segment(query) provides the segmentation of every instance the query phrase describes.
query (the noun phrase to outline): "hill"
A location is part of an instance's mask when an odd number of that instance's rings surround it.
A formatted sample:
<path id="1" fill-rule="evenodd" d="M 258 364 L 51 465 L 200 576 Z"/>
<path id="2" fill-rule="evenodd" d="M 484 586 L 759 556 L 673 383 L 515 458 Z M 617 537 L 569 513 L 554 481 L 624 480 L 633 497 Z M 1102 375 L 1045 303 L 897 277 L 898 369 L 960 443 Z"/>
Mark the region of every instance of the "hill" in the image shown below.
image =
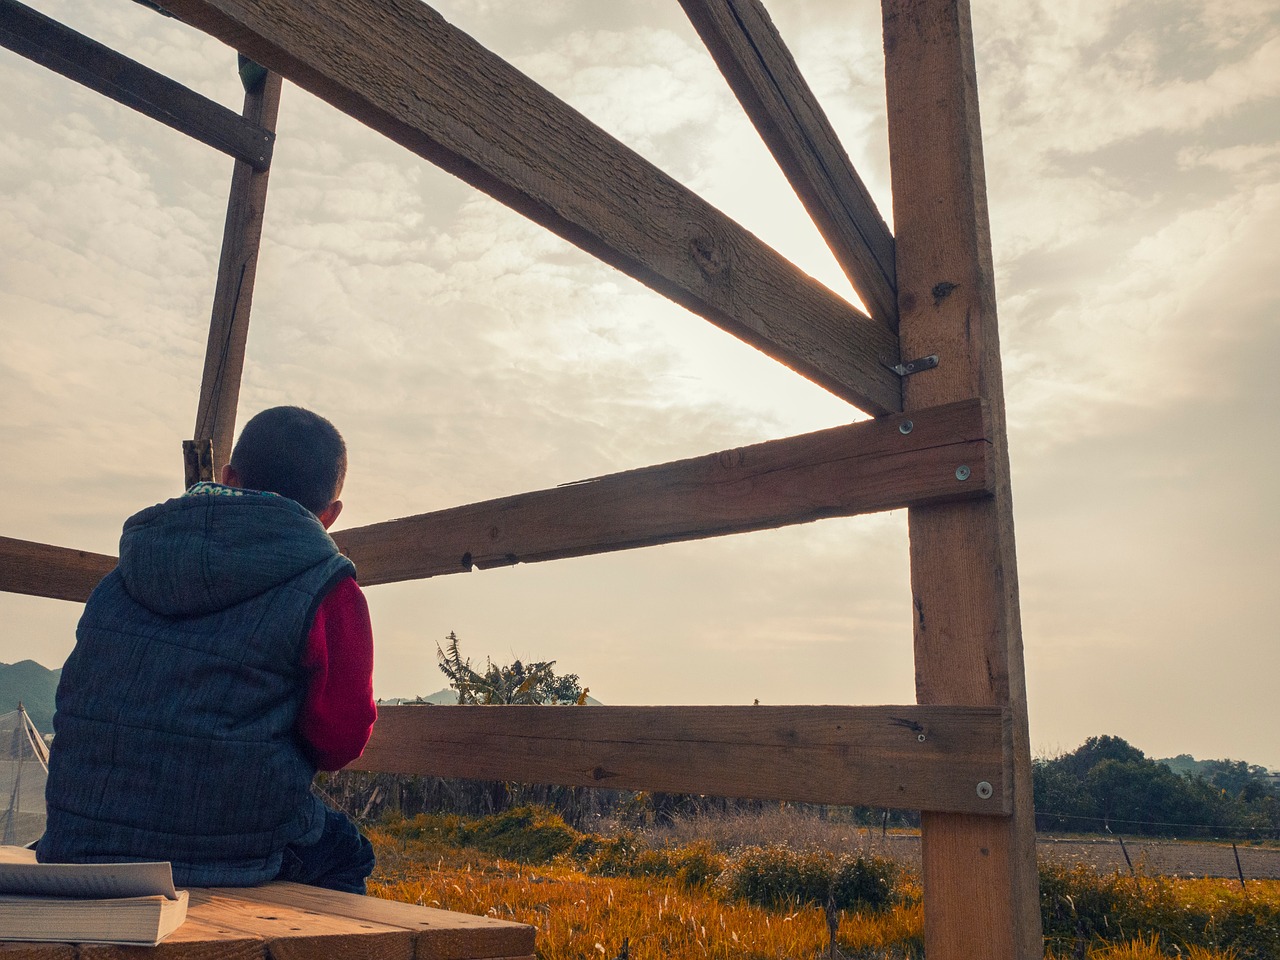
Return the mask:
<path id="1" fill-rule="evenodd" d="M 51 733 L 56 690 L 61 670 L 50 670 L 30 659 L 13 664 L 0 663 L 0 713 L 15 710 L 20 700 L 40 733 Z"/>

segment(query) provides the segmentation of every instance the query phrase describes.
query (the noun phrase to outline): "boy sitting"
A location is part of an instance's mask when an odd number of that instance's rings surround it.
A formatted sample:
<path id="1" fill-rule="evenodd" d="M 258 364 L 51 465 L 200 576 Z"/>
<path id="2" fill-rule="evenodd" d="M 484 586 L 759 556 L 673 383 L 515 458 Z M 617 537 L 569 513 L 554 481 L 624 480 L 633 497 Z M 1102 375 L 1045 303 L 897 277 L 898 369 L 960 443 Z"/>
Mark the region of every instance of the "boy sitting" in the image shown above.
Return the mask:
<path id="1" fill-rule="evenodd" d="M 218 483 L 197 483 L 183 496 L 144 510 L 125 522 L 118 565 L 91 594 L 77 629 L 77 642 L 60 676 L 47 790 L 48 827 L 36 850 L 42 862 L 171 861 L 178 886 L 252 885 L 279 878 L 361 894 L 374 865 L 373 850 L 349 819 L 321 803 L 309 790 L 317 769 L 336 770 L 362 753 L 377 713 L 372 698 L 372 637 L 367 605 L 354 579 L 354 567 L 325 532 L 339 515 L 347 455 L 342 437 L 329 421 L 300 407 L 275 407 L 246 423 Z"/>

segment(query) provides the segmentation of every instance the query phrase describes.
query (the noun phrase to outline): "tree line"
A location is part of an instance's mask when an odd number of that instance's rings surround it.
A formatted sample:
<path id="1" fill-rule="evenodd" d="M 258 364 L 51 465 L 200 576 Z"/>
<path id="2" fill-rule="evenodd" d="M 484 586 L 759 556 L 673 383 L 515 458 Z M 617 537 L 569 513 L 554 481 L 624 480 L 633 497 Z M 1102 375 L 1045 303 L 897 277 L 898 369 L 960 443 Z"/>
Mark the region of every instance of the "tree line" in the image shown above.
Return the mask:
<path id="1" fill-rule="evenodd" d="M 1231 839 L 1280 839 L 1280 797 L 1263 767 L 1229 759 L 1196 762 L 1185 756 L 1173 760 L 1187 772 L 1177 773 L 1167 761 L 1155 761 L 1120 737 L 1093 736 L 1075 750 L 1051 759 L 1038 759 L 1032 764 L 1037 830 L 1059 832 L 1102 832 L 1179 837 L 1215 837 Z"/>

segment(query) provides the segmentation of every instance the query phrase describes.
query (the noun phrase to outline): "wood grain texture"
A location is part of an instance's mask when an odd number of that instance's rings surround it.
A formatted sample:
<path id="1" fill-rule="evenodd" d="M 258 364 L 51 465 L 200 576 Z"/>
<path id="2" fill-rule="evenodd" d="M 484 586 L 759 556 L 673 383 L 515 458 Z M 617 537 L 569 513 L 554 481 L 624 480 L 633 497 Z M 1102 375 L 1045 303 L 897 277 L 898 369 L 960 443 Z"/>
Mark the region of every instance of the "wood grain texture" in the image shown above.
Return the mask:
<path id="1" fill-rule="evenodd" d="M 417 0 L 166 0 L 166 8 L 344 111 L 869 412 L 879 414 L 900 410 L 901 383 L 883 364 L 897 362 L 898 342 L 891 332 L 813 280 L 758 239 Z"/>
<path id="2" fill-rule="evenodd" d="M 999 813 L 1008 808 L 1004 782 L 1008 747 L 1006 715 L 997 708 L 937 707 L 783 707 L 779 706 L 657 707 L 383 706 L 366 752 L 350 768 L 396 773 L 674 792 L 851 805 Z M 977 785 L 985 780 L 994 790 L 989 800 L 979 796 Z"/>
<path id="3" fill-rule="evenodd" d="M 101 579 L 117 565 L 117 557 L 0 536 L 0 590 L 28 595 L 81 602 L 85 601 Z"/>
<path id="4" fill-rule="evenodd" d="M 848 516 L 922 503 L 987 496 L 986 427 L 982 405 L 971 402 L 913 414 L 910 433 L 902 433 L 905 416 L 892 416 L 521 495 L 335 532 L 334 539 L 356 565 L 361 583 L 372 584 L 561 558 L 775 527 L 833 516 Z M 971 471 L 967 480 L 957 480 L 956 469 L 963 464 Z"/>
<path id="5" fill-rule="evenodd" d="M 940 367 L 907 378 L 903 390 L 908 411 L 979 396 L 992 412 L 995 497 L 986 501 L 912 508 L 909 512 L 917 695 L 919 702 L 1005 705 L 1011 710 L 1013 743 L 1012 818 L 926 814 L 922 820 L 926 951 L 931 960 L 980 957 L 996 960 L 1026 960 L 1043 954 L 1035 857 L 1026 702 L 1013 523 L 994 286 L 971 27 L 968 0 L 883 0 L 890 151 L 894 199 L 900 327 L 903 355 L 939 354 Z"/>
<path id="6" fill-rule="evenodd" d="M 187 920 L 172 934 L 158 945 L 149 947 L 102 944 L 80 944 L 75 948 L 77 960 L 270 960 L 267 942 L 262 937 L 194 916 L 189 912 Z"/>
<path id="7" fill-rule="evenodd" d="M 494 960 L 532 954 L 535 946 L 535 929 L 525 924 L 375 898 L 339 893 L 299 884 L 277 882 L 260 887 L 222 892 L 262 904 L 276 904 L 402 928 L 414 932 L 414 955 L 417 960 Z"/>
<path id="8" fill-rule="evenodd" d="M 0 944 L 0 960 L 266 960 L 519 960 L 532 960 L 536 932 L 529 925 L 336 892 L 292 883 L 272 883 L 261 887 L 192 889 L 187 921 L 155 948 L 100 944 Z"/>
<path id="9" fill-rule="evenodd" d="M 262 169 L 269 165 L 273 149 L 274 133 L 162 75 L 14 0 L 0 0 L 0 44 L 39 64 L 254 167 Z"/>
<path id="10" fill-rule="evenodd" d="M 233 170 L 199 400 L 194 431 L 196 442 L 212 441 L 212 476 L 219 477 L 222 466 L 229 460 L 232 446 L 269 178 L 269 168 L 257 169 L 239 162 Z M 246 119 L 274 132 L 277 120 L 283 80 L 279 74 L 268 72 L 262 82 L 245 93 L 243 112 Z"/>
<path id="11" fill-rule="evenodd" d="M 685 12 L 819 230 L 848 279 L 874 318 L 892 330 L 897 330 L 897 301 L 893 236 L 760 0 L 680 0 Z"/>
<path id="12" fill-rule="evenodd" d="M 245 888 L 230 889 L 192 889 L 188 917 L 236 934 L 247 934 L 261 939 L 271 960 L 330 960 L 334 958 L 366 958 L 370 960 L 412 960 L 414 936 L 411 931 L 402 927 L 281 904 L 256 901 Z"/>

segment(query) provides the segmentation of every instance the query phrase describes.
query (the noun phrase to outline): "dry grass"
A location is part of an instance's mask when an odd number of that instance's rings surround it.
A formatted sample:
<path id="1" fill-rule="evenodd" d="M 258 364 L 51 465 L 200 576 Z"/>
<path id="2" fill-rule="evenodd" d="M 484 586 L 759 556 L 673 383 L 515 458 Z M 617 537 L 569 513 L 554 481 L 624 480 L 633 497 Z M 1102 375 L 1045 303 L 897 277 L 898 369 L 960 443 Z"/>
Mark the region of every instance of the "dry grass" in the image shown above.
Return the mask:
<path id="1" fill-rule="evenodd" d="M 544 960 L 615 960 L 688 960 L 710 958 L 741 960 L 812 960 L 829 956 L 830 936 L 825 913 L 820 907 L 789 905 L 780 911 L 724 901 L 714 885 L 689 887 L 673 877 L 593 876 L 564 857 L 547 866 L 533 866 L 452 844 L 444 833 L 422 836 L 389 828 L 369 831 L 379 853 L 379 869 L 371 883 L 371 893 L 388 898 L 532 924 L 538 931 L 538 956 Z M 921 956 L 923 915 L 918 883 L 909 876 L 900 883 L 900 903 L 881 913 L 842 912 L 835 936 L 842 956 L 851 960 L 915 960 Z M 1059 943 L 1046 960 L 1162 960 L 1175 955 L 1187 960 L 1249 960 L 1266 955 L 1183 945 L 1179 952 L 1165 933 L 1158 936 L 1126 926 L 1125 934 L 1116 929 L 1115 942 Z M 1238 913 L 1243 897 L 1239 885 L 1224 881 L 1124 877 L 1120 879 L 1155 904 L 1176 902 L 1216 918 Z M 762 840 L 778 843 L 778 836 L 743 830 L 740 822 L 710 838 L 727 849 Z M 1263 909 L 1280 909 L 1280 882 L 1250 882 L 1247 903 Z M 838 846 L 846 852 L 874 851 L 854 829 L 846 827 Z M 829 848 L 791 830 L 783 839 L 799 848 Z M 706 832 L 688 839 L 707 843 Z M 752 828 L 768 829 L 757 820 Z"/>
<path id="2" fill-rule="evenodd" d="M 544 960 L 577 960 L 594 956 L 610 960 L 623 952 L 632 960 L 677 960 L 681 958 L 724 958 L 728 960 L 772 960 L 825 956 L 830 938 L 824 910 L 816 907 L 794 907 L 780 911 L 722 902 L 708 889 L 689 889 L 672 878 L 598 877 L 561 864 L 532 867 L 429 840 L 402 840 L 378 830 L 369 831 L 379 855 L 379 870 L 370 885 L 370 893 L 386 898 L 529 923 L 538 929 L 538 956 Z M 922 921 L 917 889 L 910 887 L 913 900 L 881 914 L 843 913 L 836 937 L 846 957 L 911 957 L 920 940 Z"/>

